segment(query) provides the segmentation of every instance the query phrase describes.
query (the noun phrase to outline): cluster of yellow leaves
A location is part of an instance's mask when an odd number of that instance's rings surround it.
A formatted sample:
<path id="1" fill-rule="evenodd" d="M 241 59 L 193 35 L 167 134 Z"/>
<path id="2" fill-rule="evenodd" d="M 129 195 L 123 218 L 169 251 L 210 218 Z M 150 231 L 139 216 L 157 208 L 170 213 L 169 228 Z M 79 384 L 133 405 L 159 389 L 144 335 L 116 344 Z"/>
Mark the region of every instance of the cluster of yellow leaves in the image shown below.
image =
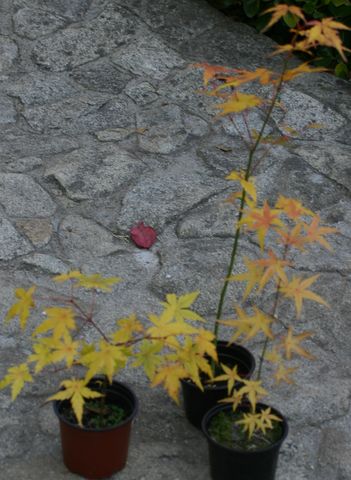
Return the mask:
<path id="1" fill-rule="evenodd" d="M 322 226 L 320 217 L 306 207 L 298 200 L 280 195 L 273 208 L 265 201 L 261 208 L 257 204 L 257 196 L 255 184 L 251 179 L 247 179 L 242 172 L 231 172 L 226 179 L 238 182 L 241 188 L 241 194 L 235 196 L 242 198 L 242 193 L 248 194 L 248 202 L 246 201 L 237 227 L 254 233 L 263 256 L 255 259 L 244 257 L 245 272 L 231 274 L 228 281 L 244 282 L 243 304 L 251 294 L 258 293 L 269 284 L 275 287 L 276 305 L 279 298 L 293 300 L 298 319 L 301 315 L 304 300 L 309 300 L 328 306 L 327 302 L 310 288 L 317 281 L 319 274 L 305 278 L 291 273 L 294 265 L 288 255 L 294 250 L 305 252 L 311 244 L 318 244 L 331 251 L 331 246 L 325 236 L 338 232 L 335 228 Z M 247 307 L 235 305 L 236 317 L 218 321 L 222 324 L 233 329 L 230 342 L 245 342 L 259 335 L 274 345 L 263 357 L 274 366 L 273 377 L 276 383 L 294 383 L 292 376 L 298 368 L 287 364 L 297 356 L 312 360 L 314 356 L 302 346 L 302 342 L 311 337 L 312 332 L 296 333 L 290 325 L 285 334 L 281 335 L 281 327 L 274 313 L 267 313 L 250 303 Z M 272 423 L 264 419 L 268 410 L 256 411 L 257 401 L 267 393 L 263 388 L 260 381 L 248 380 L 239 376 L 236 366 L 232 369 L 222 365 L 223 373 L 211 381 L 227 381 L 228 397 L 222 402 L 232 404 L 234 412 L 245 399 L 251 404 L 251 410 L 243 415 L 242 419 L 238 422 L 248 434 L 249 439 L 257 429 L 265 433 L 266 428 L 272 428 Z M 272 248 L 274 238 L 277 244 L 277 250 Z M 268 417 L 268 419 L 278 421 L 278 418 Z M 271 247 L 267 249 L 267 239 Z"/>
<path id="2" fill-rule="evenodd" d="M 0 383 L 0 388 L 11 387 L 13 400 L 15 399 L 27 382 L 33 382 L 33 376 L 50 366 L 61 370 L 79 366 L 85 369 L 84 378 L 79 379 L 73 378 L 62 381 L 60 391 L 47 400 L 69 400 L 79 425 L 82 425 L 85 400 L 101 397 L 101 392 L 97 392 L 89 388 L 89 383 L 94 376 L 103 375 L 110 384 L 114 376 L 131 360 L 131 367 L 142 367 L 153 385 L 162 384 L 173 399 L 177 402 L 181 379 L 186 378 L 190 379 L 202 389 L 201 371 L 209 377 L 213 376 L 209 359 L 217 361 L 217 354 L 214 342 L 214 335 L 202 327 L 204 320 L 192 307 L 200 292 L 192 292 L 184 295 L 167 294 L 165 301 L 161 302 L 162 310 L 158 315 L 150 313 L 147 322 L 143 322 L 134 314 L 117 320 L 108 336 L 97 326 L 92 316 L 94 310 L 91 306 L 85 310 L 72 296 L 65 299 L 68 306 L 51 306 L 44 309 L 44 318 L 34 329 L 32 334 L 33 346 L 26 363 L 9 368 L 7 373 Z M 76 270 L 53 278 L 55 282 L 73 282 L 73 286 L 103 291 L 110 291 L 113 285 L 121 280 L 117 277 L 104 277 L 99 274 L 85 275 Z M 25 328 L 28 317 L 35 306 L 34 298 L 35 286 L 28 290 L 18 289 L 15 293 L 18 300 L 8 311 L 6 319 L 19 318 L 21 327 Z M 79 335 L 83 325 L 94 327 L 100 333 L 100 341 L 86 343 Z M 66 297 L 60 297 L 61 301 Z"/>

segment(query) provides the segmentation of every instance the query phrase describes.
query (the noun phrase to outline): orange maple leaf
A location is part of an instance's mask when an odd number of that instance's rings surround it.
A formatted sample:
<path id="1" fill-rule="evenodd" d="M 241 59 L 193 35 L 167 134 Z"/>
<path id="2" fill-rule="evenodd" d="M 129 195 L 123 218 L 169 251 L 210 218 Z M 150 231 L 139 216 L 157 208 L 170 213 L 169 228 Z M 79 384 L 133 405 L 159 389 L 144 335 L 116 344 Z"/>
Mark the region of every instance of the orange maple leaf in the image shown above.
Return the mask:
<path id="1" fill-rule="evenodd" d="M 315 242 L 319 243 L 327 249 L 332 251 L 332 248 L 328 241 L 324 238 L 324 234 L 325 235 L 338 232 L 337 228 L 331 227 L 325 227 L 319 226 L 320 221 L 320 217 L 318 215 L 312 220 L 311 224 L 303 224 L 306 232 L 306 242 L 310 243 Z"/>
<path id="2" fill-rule="evenodd" d="M 308 352 L 299 345 L 305 339 L 311 336 L 313 334 L 310 332 L 304 332 L 298 335 L 293 335 L 292 331 L 292 327 L 289 326 L 288 333 L 281 343 L 282 346 L 285 350 L 286 357 L 289 361 L 292 357 L 293 353 L 295 353 L 308 359 L 314 359 L 315 357 Z"/>
<path id="3" fill-rule="evenodd" d="M 285 267 L 290 265 L 290 262 L 286 260 L 278 258 L 273 251 L 270 250 L 268 253 L 268 258 L 259 259 L 253 262 L 258 266 L 264 269 L 264 273 L 261 278 L 259 284 L 260 291 L 272 277 L 276 277 L 279 281 L 287 282 L 287 277 L 284 268 Z"/>
<path id="4" fill-rule="evenodd" d="M 302 303 L 304 298 L 309 299 L 329 307 L 328 303 L 325 300 L 315 293 L 307 289 L 318 279 L 319 275 L 318 274 L 311 277 L 304 279 L 294 276 L 291 282 L 285 284 L 280 287 L 280 291 L 287 297 L 294 299 L 297 313 L 297 316 L 300 317 L 302 308 Z"/>
<path id="5" fill-rule="evenodd" d="M 271 209 L 266 200 L 262 209 L 256 208 L 250 209 L 247 214 L 242 219 L 240 223 L 247 225 L 249 230 L 256 231 L 260 246 L 263 251 L 264 248 L 264 243 L 266 235 L 270 227 L 275 226 L 283 226 L 282 221 L 279 219 L 280 211 L 275 209 Z"/>
<path id="6" fill-rule="evenodd" d="M 224 67 L 225 66 L 212 65 L 205 63 L 196 63 L 198 64 L 193 64 L 193 67 L 198 68 L 202 68 L 203 70 L 203 81 L 205 86 L 207 86 L 209 82 L 210 82 L 215 79 L 218 79 L 218 76 L 221 75 L 225 74 L 226 75 L 233 74 L 234 70 L 232 68 Z"/>
<path id="7" fill-rule="evenodd" d="M 295 221 L 303 215 L 314 216 L 316 215 L 310 210 L 304 207 L 301 202 L 295 199 L 286 197 L 282 195 L 280 195 L 276 203 L 275 208 L 280 209 L 291 219 Z"/>
<path id="8" fill-rule="evenodd" d="M 339 22 L 337 22 L 331 18 L 324 18 L 320 21 L 316 20 L 309 21 L 307 25 L 312 27 L 299 32 L 300 35 L 305 36 L 311 47 L 319 46 L 328 46 L 336 49 L 344 61 L 347 62 L 347 60 L 344 51 L 350 51 L 350 49 L 344 47 L 339 35 L 339 30 L 350 30 L 350 28 Z"/>
<path id="9" fill-rule="evenodd" d="M 264 28 L 261 32 L 262 33 L 268 30 L 272 26 L 276 23 L 282 18 L 289 13 L 299 18 L 305 22 L 306 20 L 304 15 L 302 11 L 299 7 L 293 5 L 279 4 L 266 10 L 261 14 L 264 15 L 270 13 L 272 14 L 271 18 L 268 24 Z"/>

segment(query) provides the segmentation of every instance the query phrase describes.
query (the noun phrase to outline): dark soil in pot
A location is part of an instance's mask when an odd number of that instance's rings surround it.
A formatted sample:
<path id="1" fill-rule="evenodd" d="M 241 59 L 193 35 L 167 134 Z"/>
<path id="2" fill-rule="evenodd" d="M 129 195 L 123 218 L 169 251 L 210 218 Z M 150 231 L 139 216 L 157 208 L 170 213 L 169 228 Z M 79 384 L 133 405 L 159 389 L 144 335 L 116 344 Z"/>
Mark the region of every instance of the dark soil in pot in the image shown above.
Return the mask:
<path id="1" fill-rule="evenodd" d="M 138 401 L 131 389 L 122 383 L 114 381 L 107 389 L 103 407 L 106 411 L 101 416 L 101 404 L 95 400 L 87 402 L 88 407 L 85 411 L 83 418 L 83 428 L 78 425 L 68 401 L 54 402 L 54 410 L 59 419 L 60 425 L 63 459 L 66 466 L 71 472 L 78 474 L 89 480 L 108 478 L 118 471 L 124 468 L 127 460 L 130 433 L 132 422 L 138 411 Z M 101 380 L 94 379 L 88 384 L 90 388 L 101 392 Z"/>
<path id="2" fill-rule="evenodd" d="M 219 400 L 227 397 L 227 382 L 220 382 L 216 384 L 206 384 L 203 392 L 192 382 L 188 380 L 181 380 L 184 408 L 187 419 L 197 428 L 201 428 L 201 422 L 206 412 L 218 403 Z M 217 346 L 217 351 L 219 362 L 233 368 L 235 364 L 238 365 L 238 372 L 241 377 L 246 378 L 250 378 L 255 368 L 255 360 L 251 353 L 244 347 L 240 345 L 232 344 L 228 346 L 228 343 L 224 341 L 218 341 Z"/>
<path id="3" fill-rule="evenodd" d="M 235 420 L 232 415 L 237 416 L 248 411 L 250 407 L 246 406 L 239 407 L 236 413 L 232 414 L 232 407 L 228 405 L 220 405 L 211 409 L 205 416 L 202 422 L 202 429 L 208 441 L 210 469 L 212 480 L 274 480 L 280 448 L 288 433 L 288 425 L 286 420 L 280 412 L 271 407 L 271 412 L 283 420 L 281 422 L 277 422 L 274 429 L 263 435 L 259 433 L 252 437 L 252 441 L 248 442 L 246 435 L 242 434 L 240 428 L 231 421 L 230 425 L 230 419 Z M 269 406 L 262 404 L 257 404 L 257 411 Z"/>

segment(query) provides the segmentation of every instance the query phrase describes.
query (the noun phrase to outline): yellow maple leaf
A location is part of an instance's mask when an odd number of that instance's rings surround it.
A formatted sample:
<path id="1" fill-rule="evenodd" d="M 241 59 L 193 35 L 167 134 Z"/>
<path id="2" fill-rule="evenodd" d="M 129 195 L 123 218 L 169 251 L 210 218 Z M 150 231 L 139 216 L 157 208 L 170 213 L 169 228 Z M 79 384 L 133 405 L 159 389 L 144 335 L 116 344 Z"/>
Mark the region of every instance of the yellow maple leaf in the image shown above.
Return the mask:
<path id="1" fill-rule="evenodd" d="M 241 420 L 237 420 L 235 423 L 242 426 L 244 432 L 248 432 L 248 438 L 250 439 L 257 428 L 257 426 L 259 418 L 259 414 L 250 412 L 248 413 L 243 413 L 242 418 Z"/>
<path id="2" fill-rule="evenodd" d="M 65 361 L 68 368 L 70 368 L 78 355 L 78 352 L 80 344 L 78 341 L 74 341 L 69 335 L 65 335 L 64 338 L 57 341 L 52 341 L 52 357 L 51 355 L 52 362 L 56 362 Z"/>
<path id="3" fill-rule="evenodd" d="M 33 334 L 33 336 L 36 336 L 47 331 L 52 330 L 54 340 L 57 340 L 62 337 L 69 334 L 69 330 L 72 330 L 76 328 L 75 320 L 74 319 L 75 315 L 74 311 L 70 308 L 56 307 L 46 308 L 47 319 L 42 322 L 36 329 Z"/>
<path id="4" fill-rule="evenodd" d="M 274 373 L 273 376 L 276 382 L 277 383 L 284 382 L 290 384 L 291 384 L 295 383 L 293 379 L 289 376 L 293 373 L 299 368 L 297 367 L 293 367 L 289 368 L 282 364 L 282 363 L 280 364 L 279 364 L 277 369 Z"/>
<path id="5" fill-rule="evenodd" d="M 263 100 L 255 95 L 250 94 L 246 94 L 238 91 L 229 96 L 228 99 L 229 100 L 214 106 L 221 111 L 219 115 L 221 116 L 233 113 L 239 113 L 251 108 L 257 107 L 263 103 Z"/>
<path id="6" fill-rule="evenodd" d="M 302 308 L 303 299 L 308 299 L 319 303 L 329 307 L 328 303 L 325 300 L 315 293 L 307 289 L 318 279 L 319 275 L 318 274 L 308 278 L 306 280 L 296 276 L 289 282 L 282 284 L 279 289 L 286 297 L 294 299 L 297 313 L 297 316 L 300 317 Z"/>
<path id="7" fill-rule="evenodd" d="M 116 343 L 123 343 L 128 341 L 132 339 L 134 335 L 134 333 L 143 332 L 144 328 L 141 322 L 137 318 L 135 314 L 131 314 L 130 316 L 117 320 L 117 324 L 119 329 L 112 333 L 111 336 L 112 340 Z"/>
<path id="8" fill-rule="evenodd" d="M 35 373 L 39 373 L 43 368 L 52 362 L 52 338 L 43 338 L 33 345 L 33 353 L 29 355 L 27 360 L 29 363 L 36 362 Z"/>
<path id="9" fill-rule="evenodd" d="M 239 391 L 242 396 L 246 395 L 252 407 L 253 411 L 255 411 L 257 402 L 259 398 L 268 394 L 268 393 L 262 386 L 262 381 L 258 380 L 252 380 L 242 379 L 243 385 Z"/>
<path id="10" fill-rule="evenodd" d="M 242 380 L 238 372 L 238 365 L 234 365 L 232 369 L 224 364 L 221 364 L 221 367 L 224 373 L 220 375 L 217 376 L 210 381 L 215 382 L 227 381 L 227 387 L 228 395 L 231 395 L 231 393 L 234 387 L 235 383 L 236 383 Z"/>
<path id="11" fill-rule="evenodd" d="M 64 380 L 61 384 L 64 388 L 64 390 L 61 390 L 57 393 L 49 397 L 46 401 L 51 401 L 56 400 L 61 401 L 66 400 L 70 400 L 74 413 L 77 419 L 79 425 L 82 426 L 83 410 L 85 399 L 98 398 L 104 396 L 99 392 L 92 390 L 87 387 L 87 381 L 73 378 L 69 380 Z"/>
<path id="12" fill-rule="evenodd" d="M 282 77 L 282 81 L 289 81 L 303 74 L 310 73 L 314 73 L 323 72 L 327 70 L 326 68 L 322 67 L 311 67 L 308 62 L 306 62 L 292 69 L 285 70 Z"/>
<path id="13" fill-rule="evenodd" d="M 250 260 L 248 257 L 244 257 L 244 261 L 247 271 L 243 273 L 239 274 L 232 275 L 227 279 L 230 281 L 246 282 L 246 286 L 243 298 L 245 300 L 260 281 L 261 280 L 264 269 L 263 267 L 259 265 L 254 261 Z"/>
<path id="14" fill-rule="evenodd" d="M 215 337 L 213 333 L 207 330 L 203 329 L 198 329 L 196 336 L 194 340 L 194 344 L 196 345 L 197 351 L 201 356 L 207 355 L 213 359 L 216 363 L 218 361 L 218 357 L 216 348 L 215 343 Z"/>
<path id="15" fill-rule="evenodd" d="M 166 319 L 174 319 L 178 322 L 184 322 L 185 320 L 204 321 L 204 320 L 200 315 L 193 311 L 188 308 L 194 303 L 197 298 L 199 294 L 199 291 L 195 291 L 190 293 L 182 295 L 178 297 L 174 294 L 166 294 L 166 302 L 161 302 L 164 308 L 164 313 L 163 311 L 162 317 Z"/>
<path id="16" fill-rule="evenodd" d="M 271 408 L 269 407 L 265 409 L 263 409 L 259 412 L 258 417 L 256 424 L 256 428 L 262 431 L 263 435 L 264 433 L 265 435 L 267 428 L 270 429 L 274 428 L 273 422 L 280 422 L 283 420 L 282 419 L 274 414 L 271 413 Z"/>
<path id="17" fill-rule="evenodd" d="M 24 386 L 26 382 L 32 382 L 33 378 L 26 363 L 19 364 L 21 365 L 10 367 L 8 370 L 8 372 L 5 377 L 1 380 L 0 385 L 0 389 L 2 389 L 10 385 L 11 385 L 11 397 L 14 401 Z"/>
<path id="18" fill-rule="evenodd" d="M 301 347 L 300 344 L 303 340 L 313 335 L 311 332 L 304 332 L 298 335 L 293 335 L 292 331 L 292 327 L 289 327 L 287 335 L 284 338 L 281 343 L 282 346 L 285 350 L 286 357 L 289 361 L 292 357 L 292 354 L 295 353 L 305 358 L 313 360 L 314 356 Z"/>
<path id="19" fill-rule="evenodd" d="M 81 277 L 82 275 L 82 273 L 80 271 L 76 270 L 68 272 L 67 273 L 58 275 L 53 277 L 53 279 L 54 281 L 59 283 L 64 282 L 70 280 L 75 280 Z"/>
<path id="20" fill-rule="evenodd" d="M 122 348 L 108 343 L 104 340 L 99 341 L 99 350 L 88 353 L 81 358 L 82 363 L 87 366 L 89 369 L 86 375 L 86 381 L 90 380 L 95 375 L 99 373 L 106 375 L 110 383 L 112 383 L 113 377 L 116 371 L 120 368 L 121 364 L 125 364 L 126 356 Z"/>
<path id="21" fill-rule="evenodd" d="M 151 380 L 153 379 L 156 372 L 156 370 L 162 361 L 162 357 L 158 354 L 162 351 L 163 347 L 162 342 L 156 341 L 151 341 L 145 340 L 140 344 L 140 348 L 138 352 L 134 354 L 134 362 L 132 363 L 132 367 L 142 366 L 148 378 Z"/>
<path id="22" fill-rule="evenodd" d="M 173 363 L 164 366 L 160 369 L 153 379 L 152 386 L 156 386 L 163 383 L 167 391 L 170 396 L 175 402 L 179 404 L 179 399 L 180 379 L 187 377 L 187 372 L 183 366 L 178 363 Z"/>
<path id="23" fill-rule="evenodd" d="M 8 321 L 17 316 L 19 317 L 20 323 L 21 328 L 24 329 L 26 325 L 27 320 L 30 314 L 30 311 L 35 305 L 33 298 L 33 294 L 34 294 L 36 287 L 32 285 L 27 291 L 21 288 L 15 290 L 15 296 L 20 300 L 12 305 L 6 314 L 5 321 Z"/>
<path id="24" fill-rule="evenodd" d="M 244 311 L 243 309 L 238 306 L 235 307 L 236 313 L 238 318 L 234 319 L 221 320 L 219 323 L 224 325 L 229 326 L 234 328 L 234 333 L 230 339 L 230 343 L 236 342 L 238 338 L 243 335 L 247 336 L 249 334 L 251 327 L 248 315 Z"/>
<path id="25" fill-rule="evenodd" d="M 119 283 L 122 279 L 118 277 L 103 277 L 99 274 L 93 274 L 91 275 L 82 275 L 77 278 L 77 282 L 75 287 L 84 287 L 82 288 L 101 290 L 111 292 L 113 284 Z"/>
<path id="26" fill-rule="evenodd" d="M 248 179 L 245 178 L 245 174 L 244 172 L 232 171 L 226 177 L 227 180 L 237 181 L 240 182 L 242 189 L 250 196 L 254 203 L 255 205 L 257 200 L 257 195 L 256 188 L 254 182 L 254 178 L 252 177 Z"/>

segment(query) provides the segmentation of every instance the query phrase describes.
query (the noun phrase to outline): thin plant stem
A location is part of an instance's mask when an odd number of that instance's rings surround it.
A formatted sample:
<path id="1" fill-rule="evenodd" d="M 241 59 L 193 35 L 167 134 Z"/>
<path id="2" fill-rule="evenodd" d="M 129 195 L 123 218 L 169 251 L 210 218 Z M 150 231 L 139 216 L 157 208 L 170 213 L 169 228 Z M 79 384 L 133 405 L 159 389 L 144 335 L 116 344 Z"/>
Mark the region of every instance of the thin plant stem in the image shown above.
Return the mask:
<path id="1" fill-rule="evenodd" d="M 269 342 L 269 338 L 266 336 L 265 340 L 260 357 L 259 362 L 259 364 L 257 376 L 257 380 L 260 380 L 261 377 L 263 364 L 266 352 Z M 280 292 L 281 280 L 279 280 L 277 284 L 274 301 L 270 315 L 273 318 L 275 318 L 276 311 L 278 307 L 279 302 L 281 293 Z M 286 260 L 288 253 L 289 249 L 289 245 L 285 245 L 284 249 L 283 260 Z"/>
<path id="2" fill-rule="evenodd" d="M 246 196 L 245 190 L 243 190 L 241 195 L 240 202 L 239 212 L 237 220 L 236 229 L 231 254 L 226 276 L 220 294 L 220 296 L 217 308 L 215 326 L 214 325 L 215 344 L 217 344 L 218 338 L 219 322 L 221 318 L 225 299 L 229 283 L 229 278 L 232 273 L 236 258 L 240 238 L 241 230 L 240 223 L 244 212 Z M 249 152 L 248 160 L 244 177 L 247 182 L 250 176 L 255 153 L 263 136 L 264 132 L 270 118 L 283 85 L 283 79 L 289 60 L 289 56 L 287 56 L 284 61 L 281 75 L 280 76 L 268 110 L 256 140 Z"/>

